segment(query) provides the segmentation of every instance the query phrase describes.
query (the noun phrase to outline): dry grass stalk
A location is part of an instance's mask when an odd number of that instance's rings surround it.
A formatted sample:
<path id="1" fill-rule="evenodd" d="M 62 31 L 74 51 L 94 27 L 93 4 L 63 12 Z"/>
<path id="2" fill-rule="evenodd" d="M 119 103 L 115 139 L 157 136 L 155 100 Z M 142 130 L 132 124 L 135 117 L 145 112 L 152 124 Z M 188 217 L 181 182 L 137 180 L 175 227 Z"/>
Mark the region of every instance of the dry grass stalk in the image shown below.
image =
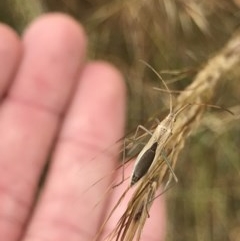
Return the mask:
<path id="1" fill-rule="evenodd" d="M 129 202 L 126 210 L 120 219 L 116 227 L 108 237 L 109 240 L 113 240 L 130 241 L 134 239 L 139 240 L 143 228 L 146 220 L 149 216 L 149 210 L 159 187 L 167 178 L 167 184 L 171 178 L 171 174 L 169 174 L 169 170 L 162 156 L 160 156 L 159 160 L 152 165 L 147 173 L 140 181 L 130 201 Z M 206 65 L 197 75 L 193 82 L 186 89 L 195 90 L 183 92 L 177 99 L 175 110 L 176 110 L 188 103 L 209 103 L 213 97 L 219 82 L 227 73 L 233 70 L 240 62 L 240 33 L 237 33 L 217 55 L 208 61 Z M 203 113 L 207 107 L 203 105 L 191 105 L 186 109 L 184 111 L 184 115 L 180 115 L 175 124 L 172 135 L 167 142 L 164 149 L 167 157 L 171 162 L 173 167 L 175 166 L 179 153 L 184 146 L 185 141 L 187 137 L 196 125 L 200 123 Z M 125 192 L 120 200 L 125 196 L 126 192 Z"/>

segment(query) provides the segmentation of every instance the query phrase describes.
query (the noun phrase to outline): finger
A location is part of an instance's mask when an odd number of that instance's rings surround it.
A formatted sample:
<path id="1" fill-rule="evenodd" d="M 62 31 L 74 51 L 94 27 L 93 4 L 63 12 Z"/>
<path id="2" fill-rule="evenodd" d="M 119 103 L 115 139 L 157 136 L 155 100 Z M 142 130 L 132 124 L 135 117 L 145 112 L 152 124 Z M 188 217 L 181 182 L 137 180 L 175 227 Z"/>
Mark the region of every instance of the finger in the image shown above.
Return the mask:
<path id="1" fill-rule="evenodd" d="M 142 240 L 149 241 L 162 241 L 166 239 L 166 213 L 165 198 L 163 194 L 156 199 L 155 199 L 150 211 L 149 214 L 150 215 L 146 222 L 146 224 L 144 227 L 142 235 Z"/>
<path id="2" fill-rule="evenodd" d="M 155 199 L 149 211 L 149 218 L 147 218 L 142 231 L 140 240 L 151 241 L 161 241 L 165 240 L 166 224 L 166 214 L 164 196 L 162 195 Z M 102 234 L 102 239 L 100 240 L 105 240 L 107 236 L 117 232 L 115 232 L 117 225 L 121 218 L 124 214 L 127 208 L 129 203 L 133 196 L 135 192 L 137 187 L 133 186 L 126 194 L 120 203 L 118 205 L 118 202 L 129 186 L 129 180 L 126 180 L 123 184 L 115 188 L 112 196 L 111 201 L 108 206 L 110 212 L 116 207 L 110 218 L 104 227 Z M 127 166 L 124 169 L 125 176 L 128 177 L 130 176 L 133 168 L 133 163 Z M 123 230 L 127 230 L 130 225 L 128 222 L 128 225 L 123 225 L 121 232 L 123 234 Z M 120 171 L 118 174 L 118 179 L 121 180 L 122 173 Z M 137 235 L 137 231 L 135 237 L 135 239 Z M 134 222 L 134 220 L 131 221 Z"/>
<path id="3" fill-rule="evenodd" d="M 69 101 L 76 81 L 76 77 L 79 71 L 84 54 L 85 45 L 84 34 L 75 21 L 62 15 L 48 15 L 37 20 L 26 32 L 23 38 L 23 43 L 24 51 L 22 61 L 19 70 L 8 94 L 1 107 L 0 118 L 0 131 L 1 135 L 0 144 L 0 151 L 1 155 L 0 164 L 0 239 L 9 241 L 18 240 L 26 223 L 37 187 L 39 176 L 49 154 L 50 149 L 57 132 L 61 114 Z"/>
<path id="4" fill-rule="evenodd" d="M 15 32 L 14 32 L 8 27 L 6 25 L 0 24 L 0 99 L 6 91 L 7 87 L 10 85 L 12 78 L 14 75 L 17 69 L 21 56 L 21 46 L 20 41 L 18 37 Z"/>
<path id="5" fill-rule="evenodd" d="M 122 135 L 124 123 L 124 88 L 122 77 L 116 69 L 105 63 L 96 62 L 88 64 L 80 77 L 80 82 L 73 101 L 72 105 L 64 123 L 58 146 L 55 153 L 47 184 L 30 228 L 27 241 L 38 240 L 55 240 L 62 241 L 69 240 L 73 241 L 88 240 L 92 240 L 97 230 L 103 216 L 106 203 L 93 208 L 105 191 L 110 181 L 109 177 L 99 185 L 92 186 L 93 182 L 97 180 L 112 169 L 117 164 L 112 161 L 111 156 L 104 152 L 100 155 L 101 151 L 111 144 Z"/>

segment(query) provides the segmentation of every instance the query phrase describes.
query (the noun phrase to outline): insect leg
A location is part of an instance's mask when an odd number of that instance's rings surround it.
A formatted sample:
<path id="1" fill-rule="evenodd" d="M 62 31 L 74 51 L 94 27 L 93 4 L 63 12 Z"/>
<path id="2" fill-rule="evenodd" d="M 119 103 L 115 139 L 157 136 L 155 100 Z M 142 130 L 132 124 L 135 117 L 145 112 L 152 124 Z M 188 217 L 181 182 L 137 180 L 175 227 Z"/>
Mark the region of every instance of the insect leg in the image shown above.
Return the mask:
<path id="1" fill-rule="evenodd" d="M 169 161 L 168 160 L 167 156 L 165 154 L 164 149 L 161 154 L 169 169 L 176 183 L 178 182 L 178 179 L 175 173 L 174 172 L 174 171 Z M 169 182 L 171 179 L 167 182 L 167 184 L 168 186 Z"/>
<path id="2" fill-rule="evenodd" d="M 163 150 L 163 152 L 161 154 L 169 169 L 171 173 L 171 177 L 173 177 L 175 181 L 176 184 L 178 181 L 178 179 L 175 173 L 174 172 L 174 171 L 169 161 L 168 160 L 168 159 L 165 154 Z M 171 178 L 170 177 L 166 184 L 164 190 L 167 190 L 168 188 L 169 183 L 171 182 Z"/>
<path id="3" fill-rule="evenodd" d="M 144 131 L 151 136 L 152 136 L 152 132 L 147 129 L 143 126 L 142 125 L 138 125 L 138 126 L 134 135 L 133 139 L 136 140 L 137 139 L 137 135 L 140 129 Z"/>

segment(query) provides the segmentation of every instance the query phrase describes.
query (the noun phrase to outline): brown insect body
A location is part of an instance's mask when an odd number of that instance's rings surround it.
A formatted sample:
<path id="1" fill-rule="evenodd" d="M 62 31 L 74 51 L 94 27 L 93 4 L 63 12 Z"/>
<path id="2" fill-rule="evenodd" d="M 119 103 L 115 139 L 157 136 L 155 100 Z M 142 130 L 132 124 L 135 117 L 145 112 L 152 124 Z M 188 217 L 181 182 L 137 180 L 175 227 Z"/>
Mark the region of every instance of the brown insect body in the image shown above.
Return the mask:
<path id="1" fill-rule="evenodd" d="M 157 142 L 154 142 L 152 146 L 146 151 L 145 152 L 141 157 L 141 161 L 138 162 L 134 169 L 131 180 L 131 184 L 130 185 L 132 186 L 145 175 L 152 163 L 154 159 L 156 151 L 158 144 Z"/>
<path id="2" fill-rule="evenodd" d="M 139 154 L 135 162 L 133 170 L 131 177 L 131 186 L 133 185 L 143 177 L 146 173 L 152 164 L 159 155 L 163 149 L 165 144 L 172 133 L 173 123 L 175 122 L 175 118 L 176 114 L 172 113 L 170 113 L 157 127 L 152 136 L 149 140 L 148 142 Z M 151 150 L 154 145 L 155 145 L 154 155 L 150 155 Z M 147 166 L 146 162 L 149 164 L 151 164 Z"/>

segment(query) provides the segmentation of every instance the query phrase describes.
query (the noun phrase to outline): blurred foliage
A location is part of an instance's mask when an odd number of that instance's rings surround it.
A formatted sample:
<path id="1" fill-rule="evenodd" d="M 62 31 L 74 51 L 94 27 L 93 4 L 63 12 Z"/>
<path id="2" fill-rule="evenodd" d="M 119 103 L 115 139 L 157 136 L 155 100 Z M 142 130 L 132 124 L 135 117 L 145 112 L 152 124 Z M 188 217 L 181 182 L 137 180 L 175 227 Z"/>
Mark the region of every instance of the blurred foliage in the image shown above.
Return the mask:
<path id="1" fill-rule="evenodd" d="M 6 1 L 0 1 L 0 22 L 4 22 L 11 26 L 20 33 L 21 32 L 22 32 L 28 23 L 32 21 L 35 17 L 42 13 L 42 6 L 40 2 L 38 1 L 31 1 L 30 5 L 28 0 L 16 1 L 18 0 L 8 0 Z"/>
<path id="2" fill-rule="evenodd" d="M 70 14 L 83 23 L 89 37 L 89 59 L 104 59 L 113 63 L 122 70 L 126 78 L 129 96 L 128 114 L 129 118 L 128 124 L 129 128 L 143 122 L 157 112 L 165 115 L 169 104 L 167 95 L 152 90 L 152 86 L 161 86 L 159 81 L 153 75 L 139 60 L 142 59 L 148 62 L 158 71 L 165 70 L 162 75 L 166 81 L 184 76 L 182 80 L 168 85 L 172 89 L 182 89 L 189 84 L 197 70 L 227 41 L 238 27 L 240 22 L 240 0 L 233 0 L 147 0 L 60 0 L 18 1 L 9 0 L 0 2 L 0 20 L 9 24 L 20 32 L 33 18 L 43 12 L 61 11 Z M 238 121 L 233 118 L 225 122 L 226 113 L 220 115 L 214 111 L 210 111 L 206 117 L 200 129 L 190 138 L 180 158 L 176 171 L 179 180 L 179 184 L 169 191 L 167 195 L 168 213 L 168 230 L 166 240 L 199 240 L 214 240 L 235 241 L 240 240 L 240 190 L 238 186 L 240 174 L 240 127 Z M 226 77 L 220 86 L 212 103 L 232 107 L 233 105 L 239 116 L 240 87 L 239 83 L 240 71 L 236 69 Z"/>

